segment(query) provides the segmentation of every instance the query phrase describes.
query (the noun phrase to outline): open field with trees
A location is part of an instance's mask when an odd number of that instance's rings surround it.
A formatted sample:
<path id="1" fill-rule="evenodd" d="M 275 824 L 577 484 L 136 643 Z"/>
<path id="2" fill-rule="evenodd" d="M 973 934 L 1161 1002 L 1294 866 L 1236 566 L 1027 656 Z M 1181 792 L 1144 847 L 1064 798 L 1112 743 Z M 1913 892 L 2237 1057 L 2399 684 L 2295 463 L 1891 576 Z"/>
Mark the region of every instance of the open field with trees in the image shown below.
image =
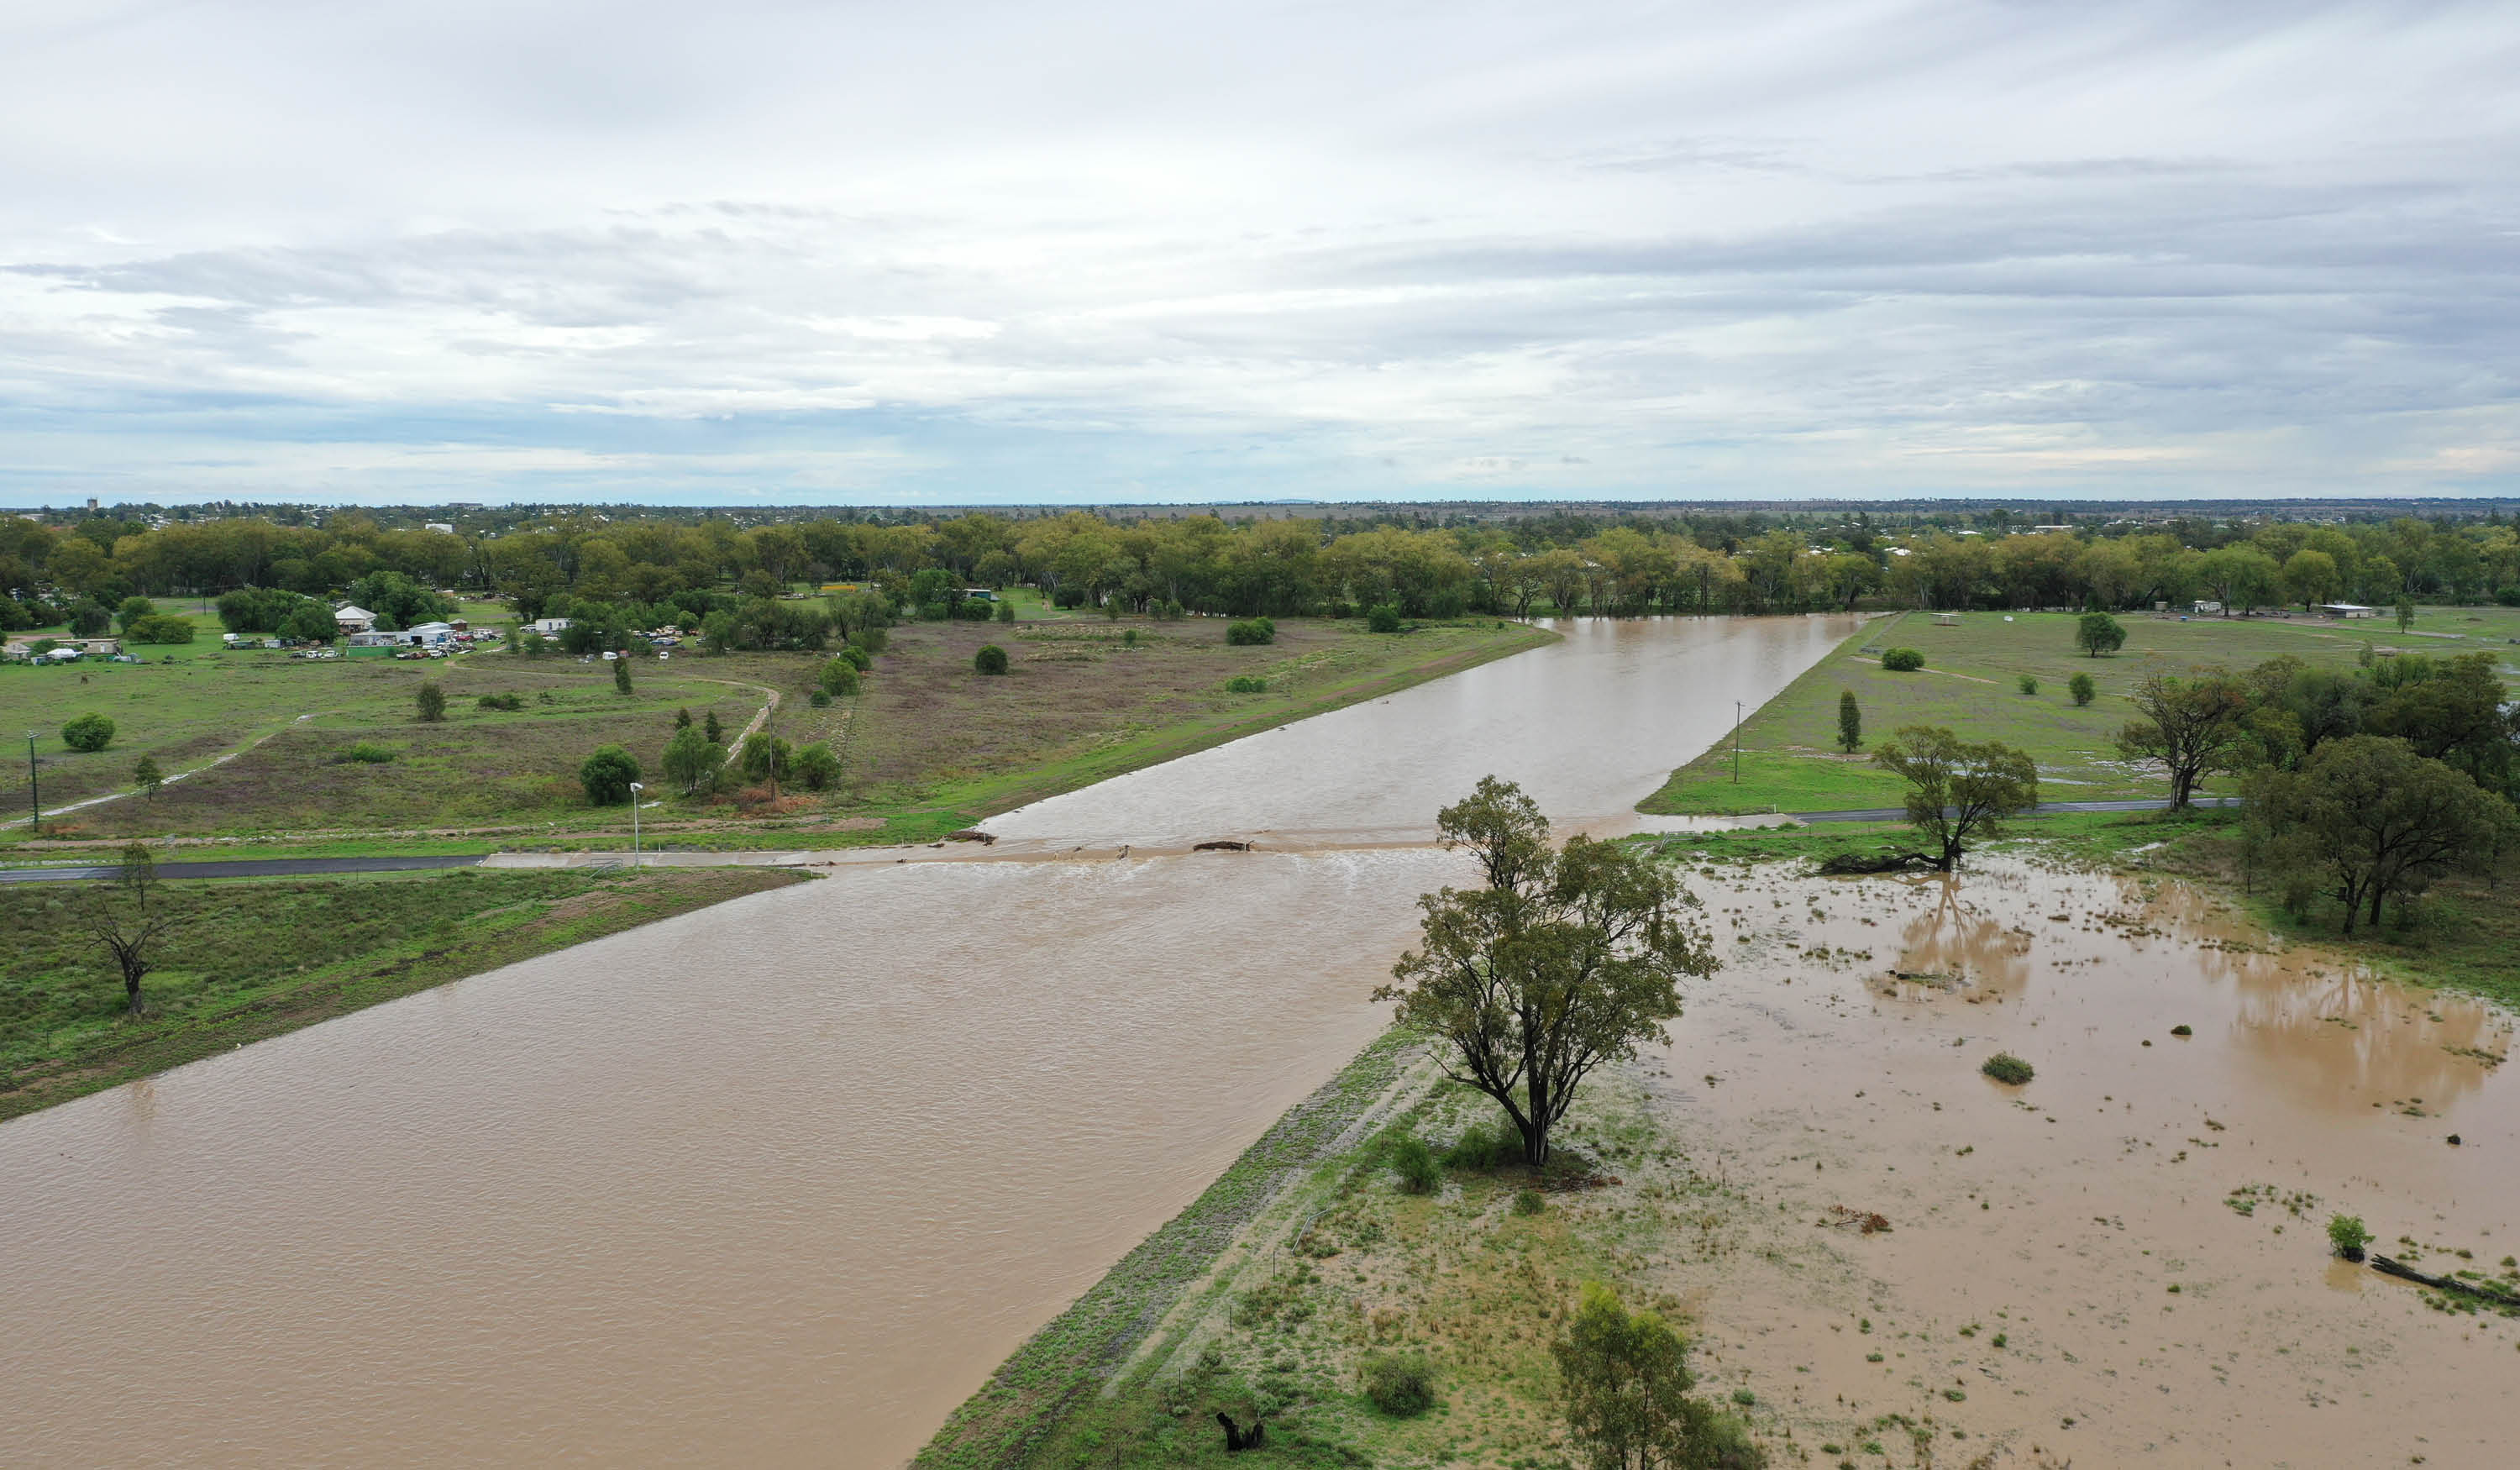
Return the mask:
<path id="1" fill-rule="evenodd" d="M 391 999 L 715 903 L 808 879 L 792 870 L 731 868 L 636 870 L 482 870 L 312 879 L 159 882 L 151 902 L 164 921 L 141 986 L 144 1010 L 130 1014 L 120 971 L 89 927 L 96 911 L 121 901 L 112 884 L 30 884 L 0 887 L 0 1120 Z"/>
<path id="2" fill-rule="evenodd" d="M 1552 635 L 1491 620 L 1418 624 L 1400 636 L 1368 635 L 1359 623 L 1288 618 L 1266 646 L 1232 646 L 1219 619 L 1099 619 L 1033 623 L 920 622 L 888 629 L 853 693 L 813 702 L 833 655 L 808 651 L 735 651 L 633 662 L 629 693 L 616 688 L 616 664 L 578 655 L 477 652 L 442 660 L 293 660 L 279 652 L 200 650 L 173 663 L 0 669 L 0 697 L 15 718 L 55 730 L 88 712 L 107 713 L 116 730 L 103 750 L 78 752 L 49 734 L 39 746 L 45 807 L 139 789 L 134 768 L 144 756 L 178 780 L 46 821 L 43 844 L 22 824 L 3 830 L 22 850 L 135 837 L 360 839 L 368 850 L 400 842 L 475 839 L 475 846 L 592 840 L 615 846 L 630 827 L 626 805 L 593 805 L 579 777 L 590 751 L 618 744 L 650 780 L 643 824 L 658 841 L 706 845 L 771 840 L 793 847 L 933 836 L 1013 805 L 1538 645 Z M 726 773 L 689 793 L 667 777 L 666 753 L 685 712 L 704 736 L 713 724 Z M 790 765 L 743 770 L 736 738 L 758 717 Z M 976 676 L 972 653 L 993 639 L 1011 652 L 1004 678 Z M 27 800 L 22 763 L 0 782 L 0 803 Z M 832 760 L 816 789 L 800 754 L 820 746 Z M 443 691 L 442 717 L 427 720 L 418 698 L 427 685 Z"/>
<path id="3" fill-rule="evenodd" d="M 2294 656 L 2313 668 L 2355 669 L 2366 645 L 2438 656 L 2490 652 L 2507 672 L 2520 666 L 2520 612 L 2497 608 L 2424 608 L 2415 627 L 2434 636 L 2409 638 L 2388 622 L 2261 618 L 2122 617 L 2127 642 L 2115 653 L 2091 657 L 2076 645 L 2079 615 L 2066 613 L 1962 614 L 1949 627 L 1918 611 L 1874 621 L 1743 722 L 1737 786 L 1730 741 L 1685 766 L 1639 810 L 1666 814 L 1847 810 L 1899 806 L 1905 782 L 1869 760 L 1870 747 L 1904 725 L 1942 725 L 1970 739 L 2000 741 L 2025 751 L 2036 761 L 2045 801 L 2168 796 L 2163 776 L 2130 761 L 2115 745 L 2119 732 L 2136 714 L 2128 700 L 2144 679 L 2217 664 L 2240 672 L 2272 658 Z M 1851 690 L 1861 714 L 1862 747 L 1850 754 L 1840 743 L 1840 698 Z M 1884 651 L 1909 646 L 1925 654 L 1923 668 L 1901 674 L 1881 667 Z M 2078 705 L 2071 682 L 2079 674 L 2092 681 L 2092 699 Z M 2237 782 L 2227 777 L 2207 786 L 2213 794 L 2236 794 Z M 2021 692 L 2024 678 L 2036 681 L 2036 693 Z"/>

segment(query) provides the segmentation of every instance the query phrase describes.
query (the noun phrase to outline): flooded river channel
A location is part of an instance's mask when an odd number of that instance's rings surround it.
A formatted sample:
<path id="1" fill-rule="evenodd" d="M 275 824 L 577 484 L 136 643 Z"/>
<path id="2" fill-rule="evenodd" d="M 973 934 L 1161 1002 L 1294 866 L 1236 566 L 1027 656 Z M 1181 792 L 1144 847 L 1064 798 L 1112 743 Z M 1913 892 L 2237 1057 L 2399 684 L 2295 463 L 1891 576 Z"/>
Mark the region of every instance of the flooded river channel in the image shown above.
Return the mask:
<path id="1" fill-rule="evenodd" d="M 901 1463 L 992 1367 L 1364 1044 L 1384 1018 L 1365 998 L 1414 932 L 1415 896 L 1460 873 L 1426 843 L 1434 811 L 1490 771 L 1523 782 L 1564 827 L 1632 828 L 1631 804 L 1853 630 L 1848 618 L 1575 624 L 1563 643 L 1009 814 L 985 857 L 836 866 L 826 880 L 746 899 L 418 995 L 0 1126 L 0 1464 Z M 1184 853 L 1208 838 L 1257 840 L 1253 854 Z"/>

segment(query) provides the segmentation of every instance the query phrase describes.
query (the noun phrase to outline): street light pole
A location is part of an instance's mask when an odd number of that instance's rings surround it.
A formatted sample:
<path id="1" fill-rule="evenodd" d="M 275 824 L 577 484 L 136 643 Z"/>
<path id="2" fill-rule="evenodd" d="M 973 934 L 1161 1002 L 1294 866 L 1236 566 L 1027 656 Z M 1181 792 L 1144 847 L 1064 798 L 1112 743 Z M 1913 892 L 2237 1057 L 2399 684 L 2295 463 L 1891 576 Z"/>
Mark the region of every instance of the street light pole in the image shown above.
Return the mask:
<path id="1" fill-rule="evenodd" d="M 629 787 L 633 795 L 634 844 L 634 869 L 640 866 L 639 809 L 641 795 L 644 791 L 644 784 L 633 780 Z"/>

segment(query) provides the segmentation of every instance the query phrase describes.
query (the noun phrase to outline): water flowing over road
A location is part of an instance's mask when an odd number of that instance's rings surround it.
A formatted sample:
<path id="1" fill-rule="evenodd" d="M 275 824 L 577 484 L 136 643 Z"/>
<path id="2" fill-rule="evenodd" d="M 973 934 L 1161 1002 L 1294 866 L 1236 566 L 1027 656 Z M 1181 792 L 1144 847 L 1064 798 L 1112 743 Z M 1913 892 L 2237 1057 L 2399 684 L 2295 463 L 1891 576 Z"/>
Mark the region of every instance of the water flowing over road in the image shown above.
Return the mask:
<path id="1" fill-rule="evenodd" d="M 824 881 L 727 904 L 392 1002 L 0 1126 L 0 1465 L 671 1461 L 898 1465 L 993 1366 L 1380 1029 L 1367 995 L 1414 932 L 1415 897 L 1462 871 L 1429 844 L 1434 811 L 1489 772 L 1523 781 L 1565 829 L 1632 830 L 1631 804 L 1854 630 L 1851 618 L 1578 623 L 1562 643 L 1005 815 L 997 847 L 938 862 L 842 864 Z M 1212 838 L 1257 840 L 1253 854 L 1180 852 Z"/>

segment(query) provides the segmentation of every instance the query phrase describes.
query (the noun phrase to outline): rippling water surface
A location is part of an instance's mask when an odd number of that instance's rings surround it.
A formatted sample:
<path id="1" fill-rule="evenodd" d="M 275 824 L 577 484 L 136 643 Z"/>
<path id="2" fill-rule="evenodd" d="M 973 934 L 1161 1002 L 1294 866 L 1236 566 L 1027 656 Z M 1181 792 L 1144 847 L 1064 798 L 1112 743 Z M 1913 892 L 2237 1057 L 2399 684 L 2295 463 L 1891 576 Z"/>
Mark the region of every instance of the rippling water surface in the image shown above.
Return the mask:
<path id="1" fill-rule="evenodd" d="M 897 1465 L 999 1360 L 1358 1048 L 1382 1022 L 1366 996 L 1412 934 L 1417 894 L 1460 875 L 1454 860 L 1424 845 L 1434 810 L 1489 771 L 1522 780 L 1566 826 L 1624 827 L 1633 802 L 1853 629 L 1848 619 L 1581 624 L 1564 643 L 1006 815 L 989 861 L 859 867 L 443 987 L 0 1126 L 0 1465 L 627 1461 Z M 1259 837 L 1261 853 L 1119 858 L 1114 843 L 1165 848 L 1215 836 Z"/>

